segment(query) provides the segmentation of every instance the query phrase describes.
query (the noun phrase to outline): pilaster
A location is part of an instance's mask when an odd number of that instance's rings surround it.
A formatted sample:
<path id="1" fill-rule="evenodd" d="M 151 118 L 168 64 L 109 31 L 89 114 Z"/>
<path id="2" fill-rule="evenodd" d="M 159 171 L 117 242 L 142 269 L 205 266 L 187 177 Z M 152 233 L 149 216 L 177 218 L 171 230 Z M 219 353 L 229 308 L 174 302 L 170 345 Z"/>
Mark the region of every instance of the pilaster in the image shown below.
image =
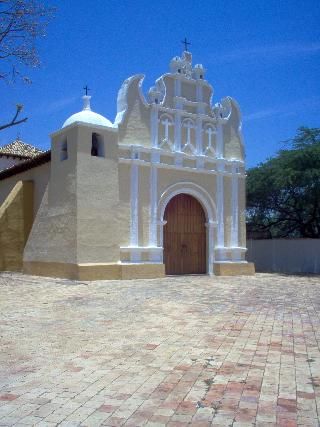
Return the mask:
<path id="1" fill-rule="evenodd" d="M 177 111 L 175 114 L 175 133 L 174 131 L 175 137 L 175 151 L 181 152 L 181 115 L 180 111 Z"/>
<path id="2" fill-rule="evenodd" d="M 139 230 L 138 219 L 139 221 L 138 214 L 138 208 L 139 186 L 139 166 L 132 161 L 131 168 L 131 177 L 130 200 L 131 210 L 130 233 L 130 246 L 138 246 L 138 238 Z"/>
<path id="3" fill-rule="evenodd" d="M 150 129 L 151 127 L 151 139 L 152 147 L 158 147 L 158 127 L 159 129 L 158 122 L 158 116 L 159 108 L 157 104 L 153 104 L 152 107 L 150 119 L 151 123 Z"/>
<path id="4" fill-rule="evenodd" d="M 231 246 L 234 247 L 238 247 L 239 245 L 239 223 L 238 200 L 238 191 L 239 191 L 237 171 L 237 167 L 234 163 L 232 166 L 232 195 L 231 193 L 232 201 L 232 212 L 231 235 Z"/>

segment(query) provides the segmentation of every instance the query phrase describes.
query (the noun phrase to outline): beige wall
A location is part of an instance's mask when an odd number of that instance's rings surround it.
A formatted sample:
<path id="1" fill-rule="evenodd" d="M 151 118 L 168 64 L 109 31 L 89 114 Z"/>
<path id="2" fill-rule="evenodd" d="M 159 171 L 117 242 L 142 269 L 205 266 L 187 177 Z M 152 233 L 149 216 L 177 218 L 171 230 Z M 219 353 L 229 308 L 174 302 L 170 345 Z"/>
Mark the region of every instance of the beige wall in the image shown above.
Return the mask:
<path id="1" fill-rule="evenodd" d="M 149 246 L 149 235 L 150 213 L 150 167 L 140 167 L 139 170 L 139 246 Z"/>
<path id="2" fill-rule="evenodd" d="M 158 170 L 158 193 L 159 197 L 168 187 L 174 184 L 182 182 L 191 182 L 196 184 L 200 186 L 209 193 L 214 202 L 216 203 L 216 176 L 213 174 L 202 174 L 189 171 L 160 168 Z"/>
<path id="3" fill-rule="evenodd" d="M 0 270 L 20 271 L 22 268 L 22 261 L 23 251 L 32 225 L 33 217 L 33 183 L 30 181 L 18 181 L 0 208 Z"/>
<path id="4" fill-rule="evenodd" d="M 42 165 L 33 168 L 26 171 L 7 178 L 0 181 L 0 207 L 10 192 L 18 181 L 33 181 L 34 185 L 34 214 L 36 214 L 38 210 L 47 185 L 49 180 L 50 173 L 50 169 L 51 161 Z"/>
<path id="5" fill-rule="evenodd" d="M 50 262 L 75 264 L 83 263 L 118 262 L 120 257 L 119 250 L 120 235 L 118 224 L 119 195 L 118 182 L 118 153 L 117 136 L 114 132 L 102 127 L 87 126 L 78 124 L 70 126 L 55 134 L 52 141 L 52 163 L 50 181 L 32 229 L 24 254 L 24 262 Z M 100 157 L 91 156 L 92 132 L 99 134 L 103 140 L 105 156 Z M 61 146 L 67 142 L 68 149 L 68 158 L 61 161 Z"/>
<path id="6" fill-rule="evenodd" d="M 117 135 L 106 130 L 94 130 L 104 138 L 105 150 L 105 157 L 95 157 L 90 155 L 91 147 L 91 139 L 92 129 L 83 126 L 79 130 L 76 176 L 77 193 L 76 197 L 77 211 L 77 263 L 111 262 L 115 262 L 119 261 L 120 254 L 119 249 L 119 189 L 118 166 L 118 152 Z"/>
<path id="7" fill-rule="evenodd" d="M 120 235 L 120 246 L 129 246 L 130 226 L 131 211 L 130 200 L 130 176 L 131 166 L 128 164 L 119 164 L 119 199 L 120 203 L 119 208 L 119 221 L 120 225 L 119 229 Z"/>
<path id="8" fill-rule="evenodd" d="M 122 121 L 119 125 L 119 142 L 123 144 L 138 144 L 144 146 L 150 146 L 150 107 L 144 103 L 140 95 L 140 84 L 142 77 L 140 74 L 127 80 L 121 89 L 118 96 L 118 105 L 119 103 L 119 97 L 122 97 L 121 106 L 124 110 L 125 114 Z"/>

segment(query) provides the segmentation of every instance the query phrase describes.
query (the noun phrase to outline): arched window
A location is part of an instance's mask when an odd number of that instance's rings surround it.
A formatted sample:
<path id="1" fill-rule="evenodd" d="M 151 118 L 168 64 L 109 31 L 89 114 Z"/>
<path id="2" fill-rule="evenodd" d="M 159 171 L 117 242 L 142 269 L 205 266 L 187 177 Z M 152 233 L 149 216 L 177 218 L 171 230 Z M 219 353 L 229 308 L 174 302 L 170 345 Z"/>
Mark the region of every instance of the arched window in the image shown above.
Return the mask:
<path id="1" fill-rule="evenodd" d="M 92 137 L 91 152 L 91 156 L 98 157 L 103 157 L 105 156 L 104 149 L 104 143 L 103 139 L 100 134 L 94 133 L 93 132 Z"/>
<path id="2" fill-rule="evenodd" d="M 68 149 L 67 140 L 63 140 L 65 141 L 62 141 L 61 145 L 60 156 L 60 160 L 63 161 L 67 159 L 68 159 Z"/>

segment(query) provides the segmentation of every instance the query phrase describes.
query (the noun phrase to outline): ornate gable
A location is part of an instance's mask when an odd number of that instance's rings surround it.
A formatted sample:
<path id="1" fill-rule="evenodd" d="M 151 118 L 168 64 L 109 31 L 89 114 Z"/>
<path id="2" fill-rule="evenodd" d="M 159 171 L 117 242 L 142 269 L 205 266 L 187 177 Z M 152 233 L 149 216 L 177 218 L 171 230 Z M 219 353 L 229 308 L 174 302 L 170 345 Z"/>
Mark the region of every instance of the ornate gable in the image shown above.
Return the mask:
<path id="1" fill-rule="evenodd" d="M 120 144 L 139 145 L 146 147 L 183 153 L 190 156 L 198 156 L 239 160 L 243 160 L 243 154 L 240 111 L 236 102 L 230 97 L 223 98 L 220 102 L 212 104 L 213 88 L 205 78 L 206 71 L 202 64 L 192 65 L 192 54 L 186 50 L 181 57 L 176 56 L 170 62 L 170 72 L 161 76 L 150 89 L 146 100 L 141 89 L 144 76 L 140 75 L 133 76 L 125 81 L 118 94 L 118 111 L 115 123 L 119 128 Z"/>

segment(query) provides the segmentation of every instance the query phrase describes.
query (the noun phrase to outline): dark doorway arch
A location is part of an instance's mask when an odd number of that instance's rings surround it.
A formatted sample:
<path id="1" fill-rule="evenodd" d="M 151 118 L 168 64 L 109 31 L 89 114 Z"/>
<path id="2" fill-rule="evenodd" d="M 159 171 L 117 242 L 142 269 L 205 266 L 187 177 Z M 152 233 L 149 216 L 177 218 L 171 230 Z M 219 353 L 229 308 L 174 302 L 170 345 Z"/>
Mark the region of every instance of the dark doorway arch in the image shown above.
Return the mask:
<path id="1" fill-rule="evenodd" d="M 164 221 L 166 221 L 164 228 L 163 240 L 164 250 L 164 261 L 166 273 L 175 275 L 184 274 L 202 274 L 206 273 L 206 218 L 205 213 L 200 203 L 192 196 L 188 194 L 178 194 L 170 200 L 166 207 L 164 214 Z"/>

